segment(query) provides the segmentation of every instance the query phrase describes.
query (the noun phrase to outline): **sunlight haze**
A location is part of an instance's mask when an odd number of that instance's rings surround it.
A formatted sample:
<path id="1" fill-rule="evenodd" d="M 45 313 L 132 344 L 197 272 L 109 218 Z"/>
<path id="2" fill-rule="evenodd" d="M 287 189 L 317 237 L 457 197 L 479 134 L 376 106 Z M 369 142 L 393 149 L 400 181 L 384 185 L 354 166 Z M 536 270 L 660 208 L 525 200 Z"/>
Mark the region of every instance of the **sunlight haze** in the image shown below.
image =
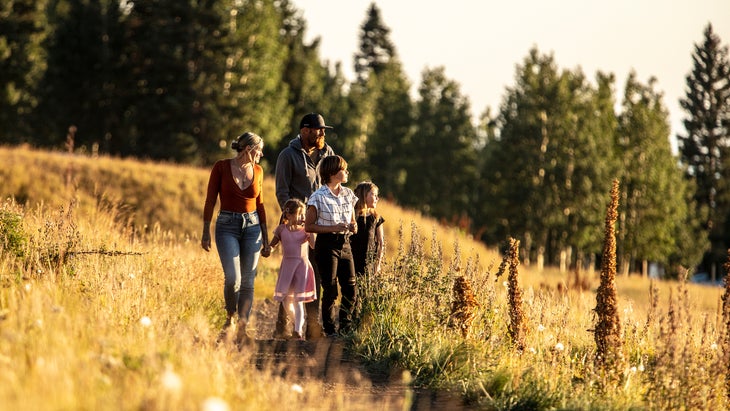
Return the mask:
<path id="1" fill-rule="evenodd" d="M 730 44 L 730 0 L 617 0 L 610 2 L 575 0 L 551 1 L 540 0 L 492 1 L 453 0 L 448 2 L 425 1 L 376 1 L 384 25 L 390 29 L 390 38 L 403 64 L 414 93 L 421 80 L 421 72 L 426 68 L 445 67 L 447 77 L 460 85 L 462 93 L 468 96 L 475 119 L 490 106 L 493 115 L 497 112 L 506 88 L 514 86 L 515 66 L 521 64 L 533 45 L 543 54 L 552 54 L 560 70 L 581 68 L 589 80 L 593 80 L 597 71 L 616 74 L 615 97 L 620 106 L 626 78 L 631 69 L 636 71 L 638 80 L 645 85 L 652 76 L 657 78 L 656 90 L 664 93 L 664 103 L 670 113 L 672 137 L 683 130 L 682 121 L 685 115 L 678 101 L 684 96 L 685 78 L 691 69 L 694 45 L 702 41 L 705 28 L 709 22 L 724 45 Z M 344 73 L 351 81 L 353 76 L 353 55 L 358 49 L 360 27 L 365 20 L 371 0 L 293 0 L 293 4 L 302 11 L 307 24 L 307 40 L 321 37 L 320 57 L 332 63 L 341 62 Z"/>

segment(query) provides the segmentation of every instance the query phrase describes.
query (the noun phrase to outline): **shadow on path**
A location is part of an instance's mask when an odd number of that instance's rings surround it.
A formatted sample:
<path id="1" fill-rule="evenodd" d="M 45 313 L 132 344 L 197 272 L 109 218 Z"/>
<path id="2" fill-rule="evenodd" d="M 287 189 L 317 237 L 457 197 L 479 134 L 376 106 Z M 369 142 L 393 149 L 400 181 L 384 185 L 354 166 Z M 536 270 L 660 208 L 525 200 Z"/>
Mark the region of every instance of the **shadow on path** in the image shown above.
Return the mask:
<path id="1" fill-rule="evenodd" d="M 313 341 L 287 340 L 255 340 L 251 343 L 256 347 L 255 363 L 258 370 L 271 370 L 280 377 L 295 382 L 312 378 L 318 379 L 331 389 L 343 390 L 350 399 L 361 396 L 364 403 L 368 401 L 383 406 L 378 409 L 423 411 L 430 410 L 467 410 L 460 398 L 451 394 L 424 390 L 414 390 L 405 383 L 401 372 L 395 372 L 388 376 L 371 375 L 355 360 L 348 355 L 343 341 L 336 338 L 323 338 Z"/>

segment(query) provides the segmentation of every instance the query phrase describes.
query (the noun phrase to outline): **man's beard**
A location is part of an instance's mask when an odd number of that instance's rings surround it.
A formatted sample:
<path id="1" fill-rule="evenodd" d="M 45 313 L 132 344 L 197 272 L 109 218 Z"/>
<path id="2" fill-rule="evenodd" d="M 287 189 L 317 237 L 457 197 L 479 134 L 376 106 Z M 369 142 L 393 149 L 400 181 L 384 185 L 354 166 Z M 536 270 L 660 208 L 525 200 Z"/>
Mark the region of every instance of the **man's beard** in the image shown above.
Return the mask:
<path id="1" fill-rule="evenodd" d="M 325 144 L 325 138 L 323 137 L 318 137 L 315 142 L 314 146 L 319 150 L 321 150 L 324 148 Z"/>

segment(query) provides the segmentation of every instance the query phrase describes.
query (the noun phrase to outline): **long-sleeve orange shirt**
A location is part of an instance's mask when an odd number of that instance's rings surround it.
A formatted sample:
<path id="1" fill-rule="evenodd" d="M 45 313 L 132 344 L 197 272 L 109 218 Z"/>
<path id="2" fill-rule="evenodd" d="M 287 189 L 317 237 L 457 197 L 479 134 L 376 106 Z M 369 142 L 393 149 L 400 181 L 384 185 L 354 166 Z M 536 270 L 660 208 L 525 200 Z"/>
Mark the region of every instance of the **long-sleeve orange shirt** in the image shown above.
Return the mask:
<path id="1" fill-rule="evenodd" d="M 266 221 L 266 216 L 263 198 L 263 170 L 260 165 L 254 164 L 254 172 L 253 181 L 247 189 L 241 190 L 234 180 L 231 169 L 230 159 L 224 159 L 216 162 L 212 168 L 207 189 L 207 193 L 204 207 L 203 222 L 211 222 L 213 213 L 217 199 L 220 195 L 220 199 L 221 205 L 219 209 L 239 213 L 245 213 L 257 210 L 260 221 Z"/>

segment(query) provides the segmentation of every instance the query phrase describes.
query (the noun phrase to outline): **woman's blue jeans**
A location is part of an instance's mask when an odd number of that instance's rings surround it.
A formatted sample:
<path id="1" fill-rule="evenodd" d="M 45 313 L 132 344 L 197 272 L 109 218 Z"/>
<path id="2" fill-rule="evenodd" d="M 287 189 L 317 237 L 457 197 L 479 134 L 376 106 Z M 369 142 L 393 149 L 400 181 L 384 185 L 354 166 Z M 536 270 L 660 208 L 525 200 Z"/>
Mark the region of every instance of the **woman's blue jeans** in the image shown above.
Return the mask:
<path id="1" fill-rule="evenodd" d="M 215 236 L 216 244 L 224 273 L 224 293 L 225 307 L 228 315 L 238 314 L 239 318 L 247 322 L 251 313 L 254 296 L 254 282 L 256 275 L 258 261 L 262 244 L 262 235 L 257 212 L 243 213 L 235 213 L 227 211 L 221 211 L 216 219 Z"/>

